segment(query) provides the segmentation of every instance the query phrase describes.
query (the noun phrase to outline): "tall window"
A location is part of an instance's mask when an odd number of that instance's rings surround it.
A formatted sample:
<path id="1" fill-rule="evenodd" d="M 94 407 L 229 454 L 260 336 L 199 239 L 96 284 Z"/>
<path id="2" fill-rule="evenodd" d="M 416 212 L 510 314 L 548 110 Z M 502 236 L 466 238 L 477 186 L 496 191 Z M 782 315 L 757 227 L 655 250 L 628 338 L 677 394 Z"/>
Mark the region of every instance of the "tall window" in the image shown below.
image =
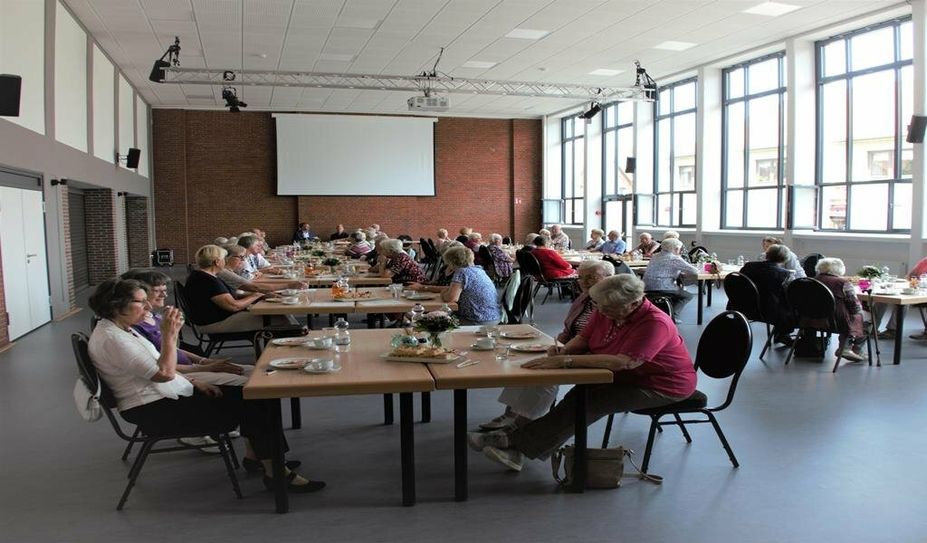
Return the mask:
<path id="1" fill-rule="evenodd" d="M 913 41 L 911 20 L 894 20 L 825 40 L 817 43 L 817 190 L 818 227 L 823 230 L 870 232 L 903 232 L 911 230 L 911 163 L 913 159 L 913 146 L 904 141 L 903 128 L 913 112 Z"/>
<path id="2" fill-rule="evenodd" d="M 783 207 L 783 161 L 785 82 L 783 76 L 784 53 L 778 53 L 727 68 L 723 72 L 723 119 L 722 172 L 723 192 L 721 224 L 723 228 L 751 229 L 778 229 L 782 227 Z"/>
<path id="3" fill-rule="evenodd" d="M 634 128 L 634 102 L 620 102 L 606 106 L 602 115 L 603 173 L 603 196 L 630 194 L 633 189 L 632 181 L 626 171 L 627 159 L 633 156 L 634 152 L 633 132 Z"/>
<path id="4" fill-rule="evenodd" d="M 581 225 L 584 221 L 585 168 L 584 155 L 584 120 L 577 117 L 562 118 L 561 136 L 562 158 L 562 187 L 563 223 Z"/>
<path id="5" fill-rule="evenodd" d="M 656 123 L 655 138 L 654 196 L 653 215 L 653 224 L 657 226 L 696 226 L 696 193 L 695 178 L 696 156 L 696 79 L 689 79 L 667 86 L 660 90 L 658 99 L 654 106 Z M 641 209 L 647 205 L 642 202 Z"/>

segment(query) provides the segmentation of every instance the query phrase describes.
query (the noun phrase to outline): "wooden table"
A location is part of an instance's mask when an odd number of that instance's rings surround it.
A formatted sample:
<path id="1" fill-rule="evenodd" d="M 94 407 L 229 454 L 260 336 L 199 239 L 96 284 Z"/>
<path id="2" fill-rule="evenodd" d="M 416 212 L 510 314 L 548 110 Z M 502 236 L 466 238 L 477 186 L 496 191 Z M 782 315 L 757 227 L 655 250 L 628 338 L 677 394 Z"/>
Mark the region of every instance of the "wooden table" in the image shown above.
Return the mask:
<path id="1" fill-rule="evenodd" d="M 359 330 L 352 333 L 352 343 L 349 353 L 332 354 L 342 367 L 340 372 L 322 375 L 307 374 L 299 370 L 278 370 L 270 376 L 264 373 L 272 359 L 287 357 L 319 357 L 321 351 L 298 347 L 282 347 L 270 346 L 264 351 L 243 391 L 244 399 L 279 399 L 291 397 L 302 397 L 400 393 L 400 439 L 402 482 L 402 504 L 407 507 L 415 504 L 414 455 L 412 393 L 417 392 L 429 392 L 434 390 L 434 379 L 425 364 L 396 363 L 383 360 L 380 355 L 389 350 L 389 342 L 394 330 Z M 274 446 L 273 462 L 274 492 L 277 513 L 286 513 L 289 507 L 283 471 L 284 454 L 281 441 Z M 274 402 L 274 430 L 282 433 L 280 402 Z"/>
<path id="2" fill-rule="evenodd" d="M 339 276 L 327 274 L 321 275 L 314 275 L 307 277 L 301 277 L 293 279 L 286 279 L 278 276 L 270 277 L 265 276 L 253 281 L 257 285 L 272 289 L 285 288 L 287 284 L 296 281 L 306 283 L 309 287 L 318 288 L 330 287 L 332 283 L 338 280 Z M 386 286 L 392 283 L 392 279 L 377 276 L 367 275 L 347 276 L 350 286 Z"/>
<path id="3" fill-rule="evenodd" d="M 870 303 L 870 311 L 874 310 L 871 304 L 878 303 L 895 306 L 895 330 L 893 360 L 893 365 L 899 365 L 901 361 L 903 331 L 904 321 L 908 307 L 912 305 L 927 304 L 927 296 L 915 294 L 911 295 L 899 294 L 873 294 L 870 296 L 864 293 L 857 293 L 858 299 Z M 878 342 L 878 337 L 873 339 Z M 907 281 L 903 284 L 907 287 Z"/>
<path id="4" fill-rule="evenodd" d="M 703 305 L 711 306 L 712 298 L 712 290 L 711 281 L 717 280 L 721 282 L 728 274 L 737 271 L 741 268 L 738 266 L 722 265 L 722 270 L 718 273 L 699 272 L 697 282 L 697 324 L 700 325 L 703 323 Z M 707 304 L 703 304 L 706 292 L 707 290 Z"/>
<path id="5" fill-rule="evenodd" d="M 468 498 L 467 448 L 467 393 L 470 388 L 492 388 L 508 386 L 543 386 L 555 384 L 574 384 L 577 404 L 574 441 L 575 445 L 574 478 L 570 491 L 583 492 L 585 483 L 585 465 L 587 432 L 585 402 L 585 384 L 612 383 L 613 377 L 612 371 L 601 369 L 559 369 L 543 370 L 523 369 L 520 364 L 544 354 L 511 352 L 509 361 L 496 361 L 494 351 L 476 351 L 469 348 L 476 338 L 475 327 L 465 327 L 449 334 L 445 345 L 457 349 L 470 351 L 466 357 L 481 363 L 460 368 L 453 364 L 429 364 L 428 367 L 434 377 L 436 390 L 454 390 L 454 444 L 455 466 L 455 500 L 464 501 Z M 541 332 L 539 338 L 517 341 L 513 343 L 539 343 L 554 344 L 553 338 Z M 527 325 L 507 325 L 500 327 L 503 331 L 522 331 L 535 329 Z"/>

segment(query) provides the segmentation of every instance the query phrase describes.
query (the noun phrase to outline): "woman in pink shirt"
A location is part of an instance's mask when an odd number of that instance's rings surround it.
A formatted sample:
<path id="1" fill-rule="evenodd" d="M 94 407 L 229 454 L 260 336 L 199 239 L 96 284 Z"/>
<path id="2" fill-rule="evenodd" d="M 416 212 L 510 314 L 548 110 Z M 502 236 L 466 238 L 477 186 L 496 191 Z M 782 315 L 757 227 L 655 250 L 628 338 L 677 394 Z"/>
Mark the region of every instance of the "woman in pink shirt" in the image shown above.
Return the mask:
<path id="1" fill-rule="evenodd" d="M 643 281 L 630 274 L 620 274 L 600 281 L 588 293 L 597 306 L 585 328 L 563 347 L 552 347 L 547 356 L 526 362 L 523 367 L 535 369 L 570 368 L 605 368 L 614 372 L 614 383 L 587 386 L 587 423 L 591 424 L 608 414 L 669 405 L 687 398 L 696 390 L 696 375 L 693 362 L 676 326 L 668 316 L 643 297 Z M 524 457 L 546 459 L 574 434 L 575 395 L 570 391 L 548 414 L 513 431 L 508 432 L 470 433 L 468 441 L 472 448 L 483 451 L 487 457 L 515 471 L 520 471 Z"/>

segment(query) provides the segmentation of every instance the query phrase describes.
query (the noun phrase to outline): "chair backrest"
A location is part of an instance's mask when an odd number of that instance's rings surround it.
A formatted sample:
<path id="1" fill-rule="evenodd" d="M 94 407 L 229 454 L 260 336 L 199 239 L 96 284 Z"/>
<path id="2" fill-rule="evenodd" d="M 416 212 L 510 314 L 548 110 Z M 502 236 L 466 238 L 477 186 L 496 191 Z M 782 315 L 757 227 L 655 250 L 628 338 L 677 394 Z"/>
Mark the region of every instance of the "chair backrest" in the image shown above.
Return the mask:
<path id="1" fill-rule="evenodd" d="M 746 316 L 736 311 L 725 311 L 710 321 L 703 331 L 698 343 L 695 364 L 695 368 L 710 377 L 717 379 L 732 378 L 725 401 L 720 405 L 710 409 L 714 411 L 726 408 L 732 401 L 738 380 L 751 355 L 753 343 L 752 331 Z"/>
<path id="2" fill-rule="evenodd" d="M 92 333 L 95 329 L 100 320 L 100 317 L 94 314 L 92 314 L 90 320 L 90 329 Z"/>
<path id="3" fill-rule="evenodd" d="M 276 338 L 282 338 L 303 336 L 308 334 L 308 330 L 305 326 L 301 328 L 291 328 L 275 330 L 269 329 L 260 330 L 255 334 L 253 344 L 255 352 L 255 361 L 259 358 L 266 347 L 267 343 Z"/>
<path id="4" fill-rule="evenodd" d="M 515 293 L 511 307 L 506 306 L 507 320 L 508 324 L 522 324 L 526 315 L 533 315 L 533 297 L 534 281 L 531 276 L 524 276 L 521 280 Z"/>
<path id="5" fill-rule="evenodd" d="M 824 255 L 817 253 L 811 253 L 801 260 L 801 265 L 807 277 L 814 277 L 816 274 L 816 266 L 819 261 L 824 258 Z"/>
<path id="6" fill-rule="evenodd" d="M 633 271 L 623 260 L 614 258 L 612 255 L 607 254 L 603 254 L 602 260 L 609 262 L 614 266 L 615 274 L 633 274 Z"/>
<path id="7" fill-rule="evenodd" d="M 503 245 L 510 245 L 511 243 L 511 238 L 508 236 L 504 236 L 502 240 Z"/>
<path id="8" fill-rule="evenodd" d="M 536 257 L 528 251 L 518 250 L 520 251 L 516 251 L 516 260 L 523 274 L 528 275 L 543 283 L 545 282 L 541 271 L 540 265 Z"/>
<path id="9" fill-rule="evenodd" d="M 765 322 L 760 303 L 760 296 L 757 288 L 750 278 L 738 272 L 732 272 L 726 276 L 723 281 L 724 289 L 729 301 L 728 307 L 743 314 L 748 320 L 761 322 Z"/>
<path id="10" fill-rule="evenodd" d="M 833 294 L 827 286 L 814 278 L 800 278 L 792 281 L 788 285 L 786 293 L 789 304 L 793 311 L 800 317 L 811 319 L 827 319 L 833 323 L 836 303 Z"/>
<path id="11" fill-rule="evenodd" d="M 689 262 L 696 262 L 700 256 L 710 256 L 710 251 L 706 247 L 702 246 L 696 245 L 688 253 L 688 258 Z"/>
<path id="12" fill-rule="evenodd" d="M 478 248 L 478 254 L 483 268 L 492 280 L 497 281 L 498 279 L 498 275 L 495 266 L 495 261 L 489 251 L 488 247 L 484 245 L 480 245 Z"/>
<path id="13" fill-rule="evenodd" d="M 652 304 L 672 318 L 674 317 L 672 301 L 669 296 L 658 293 L 645 293 L 645 296 Z"/>

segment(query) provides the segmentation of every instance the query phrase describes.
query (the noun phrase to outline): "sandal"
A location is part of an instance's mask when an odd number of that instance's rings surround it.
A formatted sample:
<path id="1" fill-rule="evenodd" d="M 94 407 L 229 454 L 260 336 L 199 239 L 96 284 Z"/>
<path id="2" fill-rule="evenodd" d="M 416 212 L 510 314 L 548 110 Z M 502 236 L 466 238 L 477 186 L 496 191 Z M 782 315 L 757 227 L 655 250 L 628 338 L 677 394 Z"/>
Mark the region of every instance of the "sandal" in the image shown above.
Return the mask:
<path id="1" fill-rule="evenodd" d="M 927 340 L 927 331 L 917 334 L 913 334 L 909 336 L 910 339 L 921 340 Z"/>
<path id="2" fill-rule="evenodd" d="M 246 457 L 241 460 L 241 464 L 247 473 L 251 474 L 264 473 L 264 464 L 259 460 L 254 460 Z M 285 461 L 286 467 L 292 470 L 300 466 L 302 461 L 296 460 Z"/>
<path id="3" fill-rule="evenodd" d="M 291 471 L 286 477 L 287 482 L 286 489 L 288 493 L 309 493 L 318 491 L 322 489 L 327 485 L 322 481 L 314 481 L 310 480 L 305 484 L 293 484 L 293 480 L 299 475 L 295 471 Z M 274 482 L 272 478 L 264 476 L 263 480 L 264 485 L 269 491 L 274 492 Z"/>

